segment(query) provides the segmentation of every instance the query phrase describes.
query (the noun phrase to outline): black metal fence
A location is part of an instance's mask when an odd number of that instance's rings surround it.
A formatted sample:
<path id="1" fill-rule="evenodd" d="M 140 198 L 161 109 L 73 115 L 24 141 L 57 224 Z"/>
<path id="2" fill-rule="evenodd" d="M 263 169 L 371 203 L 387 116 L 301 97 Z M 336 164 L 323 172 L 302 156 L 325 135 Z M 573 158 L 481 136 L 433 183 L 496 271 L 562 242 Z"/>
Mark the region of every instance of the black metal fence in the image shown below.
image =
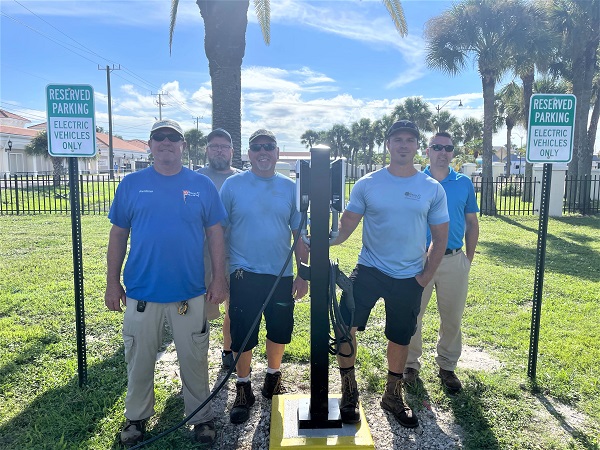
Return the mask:
<path id="1" fill-rule="evenodd" d="M 49 213 L 70 213 L 69 186 L 69 179 L 67 175 L 63 175 L 56 177 L 52 175 L 5 175 L 0 181 L 0 215 L 44 214 Z M 79 175 L 78 180 L 79 185 L 81 214 L 104 214 L 108 213 L 114 194 L 121 178 L 110 179 L 108 175 Z"/>
<path id="2" fill-rule="evenodd" d="M 55 179 L 52 175 L 45 175 L 5 175 L 0 181 L 0 215 L 10 215 L 60 213 L 66 214 L 70 213 L 69 182 L 67 174 Z M 535 179 L 519 177 L 501 178 L 484 182 L 480 177 L 474 177 L 473 182 L 481 212 L 487 215 L 528 215 L 537 214 L 539 205 L 535 205 L 536 192 L 541 188 L 541 182 Z M 571 213 L 591 215 L 600 213 L 600 176 L 575 177 L 566 175 L 563 204 L 563 211 L 566 215 Z M 83 175 L 78 176 L 81 214 L 107 214 L 120 180 L 119 176 L 111 180 L 107 174 L 93 175 Z M 346 178 L 346 202 L 356 179 Z M 482 191 L 487 193 L 485 204 Z"/>

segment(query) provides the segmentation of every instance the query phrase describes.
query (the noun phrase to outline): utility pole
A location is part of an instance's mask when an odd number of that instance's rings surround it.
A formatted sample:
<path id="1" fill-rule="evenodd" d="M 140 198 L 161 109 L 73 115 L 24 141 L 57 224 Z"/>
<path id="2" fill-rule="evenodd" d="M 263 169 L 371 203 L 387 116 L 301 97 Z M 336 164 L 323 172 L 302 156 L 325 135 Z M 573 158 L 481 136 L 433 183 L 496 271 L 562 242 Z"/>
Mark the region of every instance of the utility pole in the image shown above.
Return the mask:
<path id="1" fill-rule="evenodd" d="M 159 107 L 159 120 L 162 120 L 162 106 L 166 106 L 166 104 L 162 102 L 162 97 L 163 95 L 167 96 L 169 95 L 168 92 L 163 92 L 155 94 L 150 94 L 153 95 L 158 96 L 157 104 Z"/>
<path id="2" fill-rule="evenodd" d="M 111 70 L 121 70 L 120 64 L 117 68 L 113 63 L 112 69 L 108 64 L 105 69 L 99 66 L 97 70 L 106 70 L 107 76 L 107 85 L 108 107 L 108 123 L 109 131 L 108 129 L 109 141 L 109 179 L 114 179 L 114 160 L 113 143 L 112 120 L 112 102 L 111 98 L 110 75 Z"/>
<path id="3" fill-rule="evenodd" d="M 196 124 L 196 129 L 198 133 L 199 131 L 199 120 L 203 118 L 203 116 L 201 117 L 197 117 L 193 118 Z M 198 149 L 198 141 L 197 139 L 195 144 L 196 150 L 196 155 L 198 155 L 199 154 Z M 205 152 L 204 161 L 204 165 L 206 165 L 206 154 Z M 198 161 L 198 164 L 200 164 L 200 161 Z"/>

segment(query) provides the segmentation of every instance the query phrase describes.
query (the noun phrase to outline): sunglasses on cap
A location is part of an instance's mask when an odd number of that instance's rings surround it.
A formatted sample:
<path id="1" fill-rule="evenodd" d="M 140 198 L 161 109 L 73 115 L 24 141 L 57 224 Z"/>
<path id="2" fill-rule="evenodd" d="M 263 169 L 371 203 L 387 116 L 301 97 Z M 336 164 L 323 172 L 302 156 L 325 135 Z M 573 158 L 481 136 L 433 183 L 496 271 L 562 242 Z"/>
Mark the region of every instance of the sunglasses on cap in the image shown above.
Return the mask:
<path id="1" fill-rule="evenodd" d="M 271 151 L 275 150 L 277 146 L 276 145 L 275 143 L 254 143 L 250 144 L 249 149 L 254 152 L 258 152 L 263 148 L 267 151 Z"/>
<path id="2" fill-rule="evenodd" d="M 165 133 L 156 133 L 151 136 L 151 139 L 156 140 L 154 141 L 160 142 L 164 141 L 166 138 L 171 142 L 178 142 L 182 140 L 183 140 L 183 138 L 180 134 L 174 133 L 167 134 Z"/>
<path id="3" fill-rule="evenodd" d="M 435 151 L 439 151 L 437 152 L 444 150 L 449 153 L 453 151 L 455 147 L 453 146 L 455 145 L 445 145 L 437 144 L 433 144 L 429 147 Z"/>

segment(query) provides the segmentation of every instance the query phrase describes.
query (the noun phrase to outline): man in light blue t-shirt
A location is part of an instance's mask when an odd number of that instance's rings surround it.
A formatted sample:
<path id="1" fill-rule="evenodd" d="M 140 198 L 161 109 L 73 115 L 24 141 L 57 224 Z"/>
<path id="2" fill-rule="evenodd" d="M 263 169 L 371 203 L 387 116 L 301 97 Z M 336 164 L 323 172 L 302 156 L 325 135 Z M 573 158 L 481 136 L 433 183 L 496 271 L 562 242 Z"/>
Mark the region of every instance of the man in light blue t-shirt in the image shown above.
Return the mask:
<path id="1" fill-rule="evenodd" d="M 450 220 L 448 242 L 445 254 L 433 278 L 425 288 L 422 298 L 421 308 L 417 321 L 417 330 L 410 343 L 408 356 L 404 377 L 406 383 L 413 383 L 417 380 L 420 367 L 419 359 L 422 353 L 422 319 L 435 287 L 440 323 L 436 361 L 439 367 L 438 376 L 447 390 L 452 394 L 461 390 L 462 386 L 454 371 L 462 351 L 461 332 L 461 324 L 468 291 L 468 276 L 478 240 L 479 230 L 477 215 L 479 210 L 476 200 L 473 185 L 469 177 L 455 172 L 449 165 L 454 155 L 454 147 L 450 133 L 438 132 L 431 140 L 427 152 L 431 163 L 424 172 L 440 182 L 446 193 Z M 464 238 L 465 250 L 462 250 Z"/>
<path id="2" fill-rule="evenodd" d="M 342 383 L 342 397 L 340 401 L 341 420 L 346 423 L 360 422 L 359 399 L 354 366 L 356 358 L 356 331 L 365 329 L 370 312 L 379 298 L 385 300 L 388 373 L 385 391 L 381 401 L 382 408 L 391 412 L 401 425 L 410 428 L 418 426 L 418 419 L 404 400 L 403 387 L 403 376 L 410 340 L 415 331 L 423 290 L 433 276 L 445 252 L 448 233 L 448 214 L 444 190 L 438 182 L 414 168 L 413 161 L 418 148 L 419 130 L 412 122 L 403 119 L 393 124 L 387 132 L 385 144 L 390 152 L 390 165 L 365 176 L 355 184 L 350 196 L 350 201 L 340 220 L 339 235 L 334 244 L 341 244 L 351 235 L 364 216 L 362 246 L 356 267 L 350 277 L 353 283 L 355 314 L 351 330 L 355 352 L 349 357 L 338 356 Z M 351 317 L 343 295 L 341 305 L 344 318 L 347 324 Z M 431 229 L 432 243 L 427 247 L 427 226 Z M 351 346 L 346 345 L 342 352 L 349 355 Z"/>
<path id="3" fill-rule="evenodd" d="M 301 217 L 296 208 L 296 195 L 295 184 L 290 178 L 275 172 L 275 166 L 279 156 L 279 151 L 274 133 L 261 128 L 250 136 L 248 156 L 252 165 L 251 170 L 229 177 L 224 183 L 220 192 L 228 217 L 230 272 L 230 299 L 229 312 L 231 327 L 231 348 L 235 354 L 242 353 L 237 363 L 236 398 L 230 412 L 230 422 L 240 424 L 249 419 L 249 409 L 255 401 L 250 381 L 252 350 L 258 343 L 258 326 L 252 329 L 253 322 L 260 311 L 280 273 L 285 268 L 282 276 L 264 313 L 266 328 L 266 347 L 268 367 L 261 393 L 267 399 L 283 392 L 280 367 L 286 344 L 290 342 L 293 329 L 294 301 L 303 297 L 308 291 L 308 282 L 297 276 L 294 280 L 291 260 L 286 266 L 286 261 L 291 249 L 291 237 L 299 232 Z M 297 266 L 308 260 L 308 252 L 304 244 L 294 248 Z M 251 334 L 246 346 L 242 348 L 243 341 L 251 330 Z"/>

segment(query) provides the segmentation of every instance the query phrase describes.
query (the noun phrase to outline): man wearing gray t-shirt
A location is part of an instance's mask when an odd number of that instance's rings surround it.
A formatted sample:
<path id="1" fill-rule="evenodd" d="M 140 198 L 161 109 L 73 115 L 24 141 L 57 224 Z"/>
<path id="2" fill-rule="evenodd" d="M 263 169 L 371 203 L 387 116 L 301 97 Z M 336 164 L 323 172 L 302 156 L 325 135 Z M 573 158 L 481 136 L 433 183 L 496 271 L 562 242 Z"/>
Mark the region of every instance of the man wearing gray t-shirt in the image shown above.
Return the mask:
<path id="1" fill-rule="evenodd" d="M 357 265 L 351 276 L 355 303 L 355 315 L 352 323 L 344 294 L 341 301 L 342 316 L 351 328 L 354 352 L 350 348 L 350 344 L 342 345 L 342 353 L 351 356 L 338 356 L 342 385 L 342 397 L 340 401 L 340 412 L 343 423 L 356 423 L 360 421 L 359 396 L 355 377 L 356 345 L 356 331 L 365 329 L 370 312 L 379 298 L 384 298 L 386 314 L 385 334 L 388 341 L 387 353 L 388 373 L 385 391 L 381 401 L 382 408 L 392 413 L 401 426 L 412 428 L 418 426 L 418 419 L 403 398 L 403 376 L 410 340 L 415 331 L 423 290 L 432 278 L 444 254 L 448 235 L 448 214 L 444 189 L 438 182 L 414 168 L 413 161 L 418 148 L 419 131 L 416 125 L 405 119 L 393 124 L 387 132 L 385 142 L 390 154 L 390 164 L 382 169 L 364 176 L 355 185 L 350 196 L 350 201 L 340 220 L 339 235 L 333 244 L 340 244 L 350 236 L 364 216 L 362 243 Z M 427 249 L 427 225 L 431 229 L 432 243 Z"/>
<path id="2" fill-rule="evenodd" d="M 198 170 L 198 172 L 209 177 L 213 182 L 219 191 L 225 180 L 229 177 L 242 171 L 238 169 L 231 167 L 233 152 L 232 139 L 230 134 L 225 130 L 221 128 L 217 128 L 208 134 L 206 152 L 209 165 Z M 225 314 L 222 329 L 223 334 L 222 365 L 224 369 L 229 369 L 233 364 L 234 359 L 231 347 L 230 322 L 228 308 L 229 301 L 225 301 Z M 206 302 L 205 307 L 207 318 L 209 320 L 214 320 L 220 316 L 219 305 Z M 210 258 L 207 247 L 204 251 L 205 269 L 205 280 L 207 286 L 210 282 L 212 275 L 210 268 Z M 226 259 L 226 266 L 228 263 L 228 256 Z"/>

